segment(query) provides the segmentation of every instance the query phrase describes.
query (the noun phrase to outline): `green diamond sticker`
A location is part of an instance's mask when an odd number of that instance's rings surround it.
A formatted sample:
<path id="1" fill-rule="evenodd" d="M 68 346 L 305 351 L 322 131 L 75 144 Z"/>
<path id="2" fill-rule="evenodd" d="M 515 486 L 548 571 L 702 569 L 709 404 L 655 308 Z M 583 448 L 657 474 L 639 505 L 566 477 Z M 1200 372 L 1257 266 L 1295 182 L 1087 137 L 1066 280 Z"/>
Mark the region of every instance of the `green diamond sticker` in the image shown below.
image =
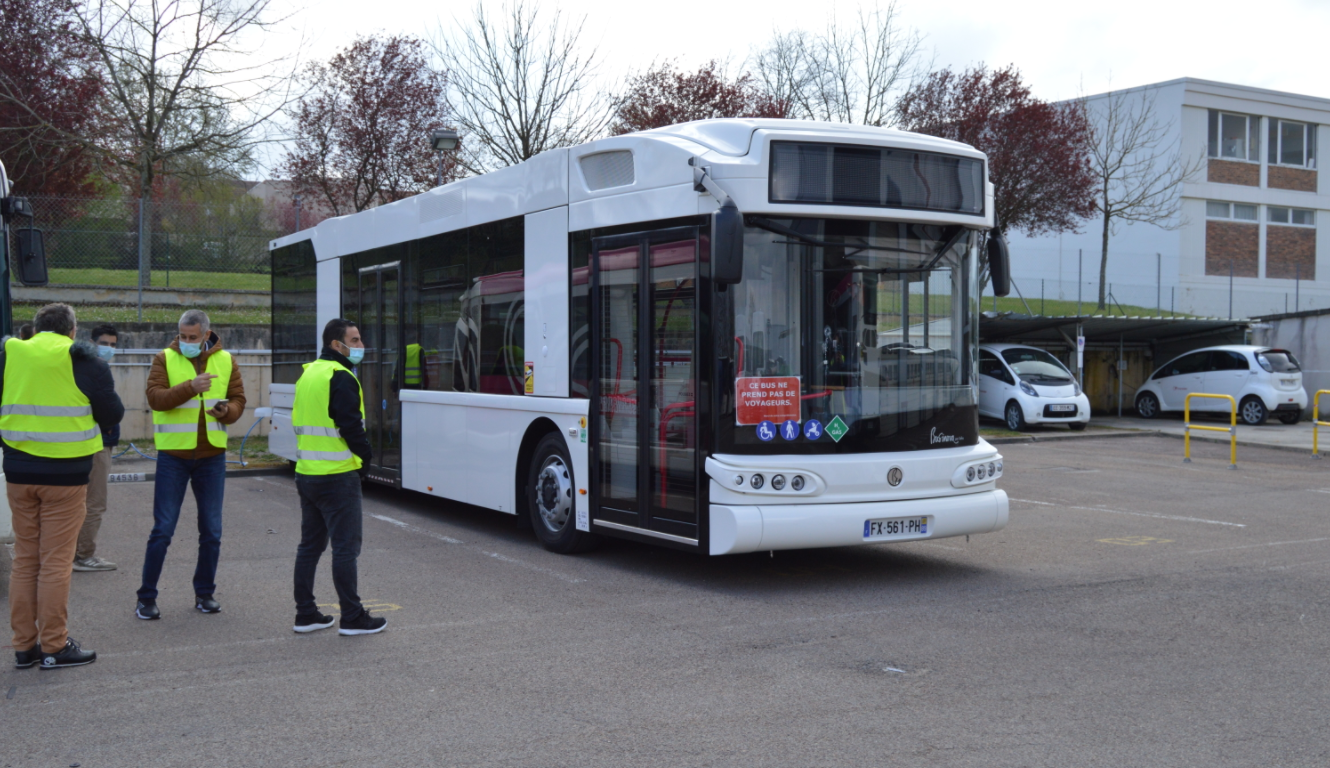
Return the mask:
<path id="1" fill-rule="evenodd" d="M 848 426 L 842 420 L 838 414 L 832 421 L 825 426 L 824 432 L 831 437 L 837 444 L 849 430 Z"/>

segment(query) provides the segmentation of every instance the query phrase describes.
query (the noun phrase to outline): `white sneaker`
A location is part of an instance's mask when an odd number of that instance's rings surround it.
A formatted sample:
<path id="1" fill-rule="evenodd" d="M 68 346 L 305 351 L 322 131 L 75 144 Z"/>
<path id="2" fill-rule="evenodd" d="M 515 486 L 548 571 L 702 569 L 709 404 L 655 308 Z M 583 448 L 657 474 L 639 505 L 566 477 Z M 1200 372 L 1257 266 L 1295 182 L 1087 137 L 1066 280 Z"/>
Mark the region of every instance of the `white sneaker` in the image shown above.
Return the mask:
<path id="1" fill-rule="evenodd" d="M 78 559 L 73 562 L 73 570 L 85 572 L 96 571 L 111 571 L 117 569 L 117 565 L 102 558 L 94 556 L 88 558 Z"/>

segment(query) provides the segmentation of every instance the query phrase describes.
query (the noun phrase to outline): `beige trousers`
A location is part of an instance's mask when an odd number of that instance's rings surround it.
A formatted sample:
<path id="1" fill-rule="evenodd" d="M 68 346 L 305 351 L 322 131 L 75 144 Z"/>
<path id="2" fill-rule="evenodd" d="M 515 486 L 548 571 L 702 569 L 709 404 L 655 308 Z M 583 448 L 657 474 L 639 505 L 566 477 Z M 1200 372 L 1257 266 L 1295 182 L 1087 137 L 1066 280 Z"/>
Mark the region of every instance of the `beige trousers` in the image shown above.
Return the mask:
<path id="1" fill-rule="evenodd" d="M 75 560 L 82 560 L 94 556 L 96 548 L 96 538 L 107 506 L 108 478 L 111 466 L 111 448 L 107 447 L 93 455 L 93 465 L 87 490 L 86 517 L 78 536 Z"/>
<path id="2" fill-rule="evenodd" d="M 74 555 L 79 531 L 86 515 L 87 485 L 69 486 L 24 485 L 9 483 L 7 487 L 7 496 L 12 513 L 15 544 L 9 595 L 14 649 L 29 650 L 40 639 L 43 653 L 57 653 L 64 647 L 67 637 L 68 602 Z"/>

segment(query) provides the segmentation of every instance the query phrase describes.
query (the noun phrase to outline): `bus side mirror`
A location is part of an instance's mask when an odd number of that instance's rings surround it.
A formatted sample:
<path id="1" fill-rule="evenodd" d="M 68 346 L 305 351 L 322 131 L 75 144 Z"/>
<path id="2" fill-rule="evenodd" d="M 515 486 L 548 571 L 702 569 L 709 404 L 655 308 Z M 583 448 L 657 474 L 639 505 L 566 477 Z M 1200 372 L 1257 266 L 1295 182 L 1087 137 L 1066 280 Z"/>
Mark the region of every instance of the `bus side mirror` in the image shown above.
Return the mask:
<path id="1" fill-rule="evenodd" d="M 1004 239 L 1000 234 L 995 232 L 990 234 L 987 244 L 987 253 L 991 283 L 996 296 L 1005 298 L 1010 292 L 1010 272 L 1009 251 Z"/>
<path id="2" fill-rule="evenodd" d="M 48 281 L 48 275 L 42 231 L 34 228 L 14 230 L 18 258 L 17 269 L 17 276 L 20 282 L 27 286 L 45 286 Z"/>
<path id="3" fill-rule="evenodd" d="M 743 216 L 731 198 L 727 199 L 714 215 L 712 242 L 712 280 L 719 285 L 737 284 L 741 281 L 743 269 L 743 241 L 744 225 Z"/>

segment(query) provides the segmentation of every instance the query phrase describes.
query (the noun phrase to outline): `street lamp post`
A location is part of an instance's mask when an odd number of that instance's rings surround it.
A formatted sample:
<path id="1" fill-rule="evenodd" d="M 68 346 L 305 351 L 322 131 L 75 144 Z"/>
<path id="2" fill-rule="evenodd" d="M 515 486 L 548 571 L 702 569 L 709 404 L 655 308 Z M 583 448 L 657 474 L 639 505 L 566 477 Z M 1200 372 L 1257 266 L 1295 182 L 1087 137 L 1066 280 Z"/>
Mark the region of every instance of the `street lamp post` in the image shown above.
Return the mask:
<path id="1" fill-rule="evenodd" d="M 298 232 L 301 230 L 300 221 L 300 216 L 302 199 L 300 195 L 295 195 L 293 198 L 293 204 L 295 216 L 295 231 Z"/>
<path id="2" fill-rule="evenodd" d="M 435 129 L 431 135 L 431 143 L 433 148 L 439 155 L 438 178 L 438 185 L 443 186 L 443 172 L 444 152 L 455 150 L 459 144 L 460 138 L 457 131 L 450 129 Z"/>

